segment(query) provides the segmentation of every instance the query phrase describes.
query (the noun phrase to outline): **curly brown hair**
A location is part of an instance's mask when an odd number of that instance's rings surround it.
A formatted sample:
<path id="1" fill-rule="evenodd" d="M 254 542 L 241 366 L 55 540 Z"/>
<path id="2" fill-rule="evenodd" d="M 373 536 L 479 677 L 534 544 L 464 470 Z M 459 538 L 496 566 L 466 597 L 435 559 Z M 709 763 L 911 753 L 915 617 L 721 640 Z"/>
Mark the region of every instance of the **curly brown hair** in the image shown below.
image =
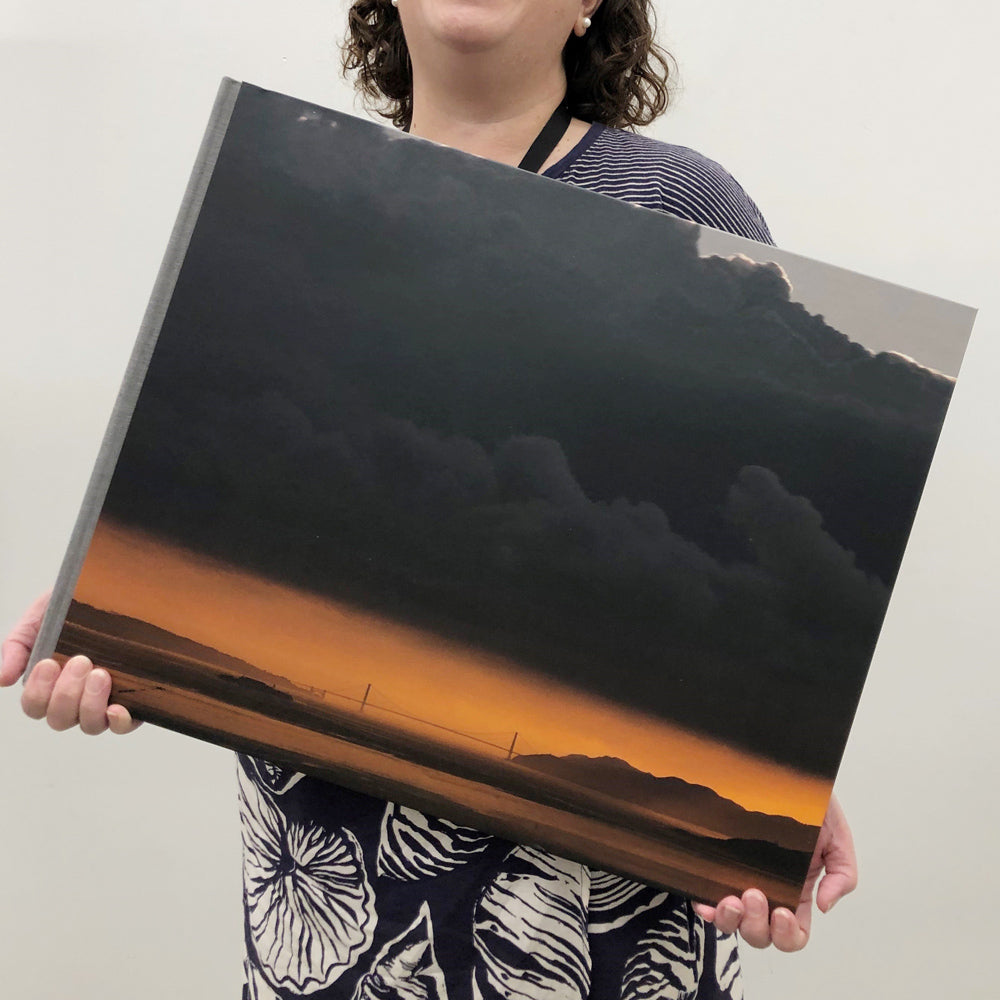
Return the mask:
<path id="1" fill-rule="evenodd" d="M 593 15 L 591 28 L 581 37 L 571 34 L 562 53 L 568 84 L 567 97 L 571 113 L 578 119 L 631 130 L 650 123 L 665 111 L 669 100 L 668 80 L 673 70 L 671 57 L 654 41 L 655 19 L 651 0 L 604 0 Z M 348 34 L 343 45 L 343 67 L 345 74 L 356 73 L 355 84 L 367 103 L 398 127 L 409 127 L 412 115 L 412 68 L 398 13 L 388 0 L 354 0 L 348 13 Z"/>

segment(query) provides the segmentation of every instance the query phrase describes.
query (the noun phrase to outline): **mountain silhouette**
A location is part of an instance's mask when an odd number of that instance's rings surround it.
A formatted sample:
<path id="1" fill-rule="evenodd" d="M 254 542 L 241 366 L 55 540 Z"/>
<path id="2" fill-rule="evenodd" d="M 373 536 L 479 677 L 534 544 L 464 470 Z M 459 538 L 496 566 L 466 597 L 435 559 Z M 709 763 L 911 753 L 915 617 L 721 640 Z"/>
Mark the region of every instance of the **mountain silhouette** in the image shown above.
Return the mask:
<path id="1" fill-rule="evenodd" d="M 705 786 L 689 783 L 677 777 L 659 777 L 637 769 L 619 758 L 609 757 L 592 758 L 584 755 L 557 756 L 531 754 L 516 757 L 517 764 L 608 794 L 650 810 L 713 830 L 727 838 L 769 842 L 794 851 L 812 853 L 819 829 L 786 816 L 776 816 L 748 810 Z"/>
<path id="2" fill-rule="evenodd" d="M 248 689 L 258 689 L 262 694 L 264 688 L 273 693 L 289 693 L 306 689 L 283 676 L 272 674 L 241 659 L 224 653 L 213 647 L 206 645 L 133 617 L 99 609 L 87 604 L 73 600 L 66 621 L 104 636 L 114 637 L 120 640 L 194 661 L 200 669 L 213 668 L 221 679 L 230 681 Z"/>

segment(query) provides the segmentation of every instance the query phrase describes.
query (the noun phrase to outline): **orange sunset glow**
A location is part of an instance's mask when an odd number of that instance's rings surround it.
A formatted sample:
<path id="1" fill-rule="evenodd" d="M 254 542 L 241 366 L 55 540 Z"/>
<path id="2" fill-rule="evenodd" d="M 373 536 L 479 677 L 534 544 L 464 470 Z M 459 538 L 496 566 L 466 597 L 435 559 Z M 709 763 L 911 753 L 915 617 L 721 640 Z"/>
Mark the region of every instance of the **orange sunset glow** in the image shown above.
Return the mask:
<path id="1" fill-rule="evenodd" d="M 436 636 L 231 567 L 102 519 L 98 524 L 74 594 L 76 600 L 106 611 L 136 618 L 208 646 L 298 684 L 358 698 L 370 683 L 383 705 L 402 710 L 425 721 L 505 745 L 517 731 L 520 752 L 619 757 L 640 770 L 705 785 L 746 808 L 820 825 L 830 790 L 829 782 L 745 753 L 647 715 L 550 680 L 505 659 L 452 643 Z M 436 730 L 436 739 L 448 739 L 448 733 Z"/>

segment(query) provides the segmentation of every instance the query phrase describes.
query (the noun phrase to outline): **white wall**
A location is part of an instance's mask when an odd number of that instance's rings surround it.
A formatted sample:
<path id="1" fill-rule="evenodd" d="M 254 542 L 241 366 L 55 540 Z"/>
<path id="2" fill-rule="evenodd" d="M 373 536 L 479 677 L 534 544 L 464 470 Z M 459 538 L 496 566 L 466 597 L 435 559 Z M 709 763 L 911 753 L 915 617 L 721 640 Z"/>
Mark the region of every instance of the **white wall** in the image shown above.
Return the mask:
<path id="1" fill-rule="evenodd" d="M 812 944 L 802 955 L 747 954 L 749 995 L 772 998 L 992 996 L 988 961 L 999 922 L 992 902 L 1000 885 L 991 854 L 997 817 L 993 709 L 998 704 L 997 637 L 992 605 L 1000 590 L 1000 431 L 994 387 L 1000 383 L 1000 303 L 993 241 L 1000 222 L 992 47 L 1000 20 L 983 1 L 855 0 L 823 5 L 780 0 L 744 5 L 718 0 L 659 0 L 665 39 L 679 57 L 684 87 L 674 110 L 653 134 L 699 148 L 731 168 L 761 205 L 781 245 L 982 308 L 837 788 L 854 824 L 862 861 L 862 890 L 817 924 Z M 338 76 L 335 43 L 343 28 L 341 3 L 166 0 L 0 0 L 0 98 L 4 131 L 0 161 L 0 621 L 5 627 L 56 572 L 220 76 L 226 74 L 350 111 L 352 96 Z M 150 727 L 127 739 L 56 734 L 19 716 L 16 693 L 0 693 L 0 993 L 19 998 L 237 997 L 241 930 L 238 840 L 230 754 Z"/>

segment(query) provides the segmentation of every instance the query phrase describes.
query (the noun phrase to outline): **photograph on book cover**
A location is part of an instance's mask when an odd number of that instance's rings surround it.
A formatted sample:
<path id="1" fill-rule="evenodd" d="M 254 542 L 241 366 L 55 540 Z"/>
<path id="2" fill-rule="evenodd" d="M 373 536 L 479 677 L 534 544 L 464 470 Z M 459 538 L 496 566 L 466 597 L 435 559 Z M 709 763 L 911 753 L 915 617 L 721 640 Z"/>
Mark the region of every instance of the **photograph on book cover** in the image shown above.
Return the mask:
<path id="1" fill-rule="evenodd" d="M 64 657 L 81 651 L 112 670 L 116 698 L 138 716 L 275 762 L 255 765 L 275 794 L 303 770 L 493 833 L 711 901 L 754 884 L 779 905 L 796 905 L 972 323 L 971 310 L 457 152 L 244 84 L 217 130 L 224 132 L 172 289 L 136 398 L 106 492 L 88 497 L 95 511 L 59 582 L 67 611 L 55 649 Z M 799 285 L 844 306 L 836 327 L 796 292 Z"/>

